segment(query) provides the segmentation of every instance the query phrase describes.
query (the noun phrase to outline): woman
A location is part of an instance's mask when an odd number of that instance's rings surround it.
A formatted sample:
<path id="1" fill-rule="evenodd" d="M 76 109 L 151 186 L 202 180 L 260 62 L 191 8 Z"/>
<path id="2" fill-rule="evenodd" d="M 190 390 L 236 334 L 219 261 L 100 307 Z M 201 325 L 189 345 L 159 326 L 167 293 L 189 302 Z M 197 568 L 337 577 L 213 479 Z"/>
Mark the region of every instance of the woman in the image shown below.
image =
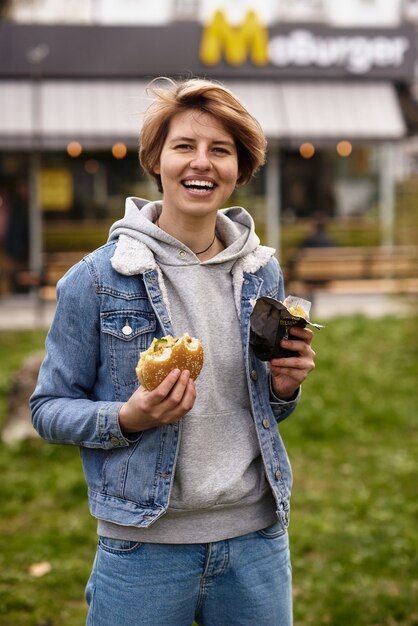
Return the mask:
<path id="1" fill-rule="evenodd" d="M 254 357 L 248 344 L 250 312 L 258 296 L 284 297 L 282 275 L 273 250 L 260 245 L 250 214 L 238 207 L 221 210 L 237 184 L 246 184 L 264 161 L 266 141 L 258 123 L 231 93 L 219 84 L 197 79 L 176 83 L 167 79 L 152 86 L 154 100 L 146 113 L 140 139 L 140 160 L 144 170 L 156 179 L 163 201 L 149 202 L 129 197 L 124 218 L 112 225 L 108 243 L 72 268 L 59 283 L 57 311 L 47 339 L 47 353 L 31 403 L 35 428 L 48 441 L 80 446 L 92 514 L 98 518 L 99 547 L 86 592 L 89 609 L 87 623 L 92 626 L 136 625 L 183 626 L 192 624 L 253 626 L 257 624 L 288 626 L 292 623 L 291 574 L 287 531 L 292 470 L 276 425 L 295 409 L 303 380 L 314 366 L 311 330 L 294 328 L 292 338 L 282 343 L 295 353 L 292 358 L 272 360 L 268 365 Z M 205 366 L 195 382 L 187 371 L 173 370 L 153 392 L 138 386 L 134 372 L 140 351 L 147 349 L 154 336 L 180 335 L 186 332 L 201 339 L 205 352 Z"/>

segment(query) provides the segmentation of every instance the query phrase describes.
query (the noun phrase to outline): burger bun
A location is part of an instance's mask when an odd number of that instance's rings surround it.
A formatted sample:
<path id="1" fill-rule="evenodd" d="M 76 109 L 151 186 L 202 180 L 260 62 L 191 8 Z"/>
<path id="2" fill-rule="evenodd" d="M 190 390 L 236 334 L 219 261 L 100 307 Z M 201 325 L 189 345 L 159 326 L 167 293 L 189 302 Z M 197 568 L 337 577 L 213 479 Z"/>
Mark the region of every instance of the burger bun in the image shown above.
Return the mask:
<path id="1" fill-rule="evenodd" d="M 167 336 L 160 338 L 154 338 L 150 346 L 147 350 L 140 353 L 140 357 L 135 370 L 140 384 L 148 390 L 151 391 L 159 385 L 173 369 L 187 370 L 190 372 L 191 378 L 195 380 L 203 367 L 204 357 L 203 347 L 199 339 L 192 337 L 186 333 L 179 338 L 175 338 L 171 336 Z"/>

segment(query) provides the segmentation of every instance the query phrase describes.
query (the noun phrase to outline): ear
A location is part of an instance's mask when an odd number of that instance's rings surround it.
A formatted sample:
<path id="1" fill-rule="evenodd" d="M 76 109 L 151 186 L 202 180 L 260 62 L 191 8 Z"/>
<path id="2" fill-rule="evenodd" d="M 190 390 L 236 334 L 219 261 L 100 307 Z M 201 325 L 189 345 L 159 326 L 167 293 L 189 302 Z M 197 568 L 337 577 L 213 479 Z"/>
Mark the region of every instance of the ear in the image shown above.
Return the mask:
<path id="1" fill-rule="evenodd" d="M 153 169 L 153 174 L 155 174 L 160 175 L 161 171 L 160 164 L 158 163 Z"/>

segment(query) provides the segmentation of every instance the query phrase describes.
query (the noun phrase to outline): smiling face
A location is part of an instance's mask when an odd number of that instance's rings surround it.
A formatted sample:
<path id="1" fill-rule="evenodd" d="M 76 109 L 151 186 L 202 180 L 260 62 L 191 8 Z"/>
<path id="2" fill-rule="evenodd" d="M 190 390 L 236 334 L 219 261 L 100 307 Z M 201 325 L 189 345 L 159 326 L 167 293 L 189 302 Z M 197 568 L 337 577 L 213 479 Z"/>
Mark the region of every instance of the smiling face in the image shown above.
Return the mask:
<path id="1" fill-rule="evenodd" d="M 237 150 L 232 136 L 212 115 L 192 109 L 175 115 L 171 120 L 168 133 L 161 152 L 159 163 L 154 172 L 160 175 L 163 189 L 163 201 L 164 213 L 177 220 L 181 215 L 198 216 L 207 216 L 221 208 L 234 190 L 239 175 Z"/>

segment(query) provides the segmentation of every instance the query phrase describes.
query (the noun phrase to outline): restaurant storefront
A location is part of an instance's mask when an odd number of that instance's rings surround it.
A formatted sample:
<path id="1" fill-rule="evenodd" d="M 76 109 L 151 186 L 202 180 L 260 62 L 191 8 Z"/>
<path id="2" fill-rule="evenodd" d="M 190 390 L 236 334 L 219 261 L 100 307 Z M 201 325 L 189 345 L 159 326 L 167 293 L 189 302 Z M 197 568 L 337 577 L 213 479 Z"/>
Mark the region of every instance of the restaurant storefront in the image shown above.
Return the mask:
<path id="1" fill-rule="evenodd" d="M 0 129 L 1 233 L 6 252 L 11 241 L 27 238 L 29 253 L 20 260 L 36 271 L 41 265 L 46 232 L 59 232 L 59 225 L 73 224 L 78 231 L 101 232 L 123 209 L 123 199 L 128 195 L 158 197 L 152 185 L 140 173 L 136 154 L 141 115 L 147 105 L 146 85 L 154 76 L 205 76 L 229 85 L 261 123 L 269 142 L 268 162 L 247 191 L 267 243 L 280 249 L 279 223 L 308 218 L 316 212 L 343 218 L 379 211 L 383 243 L 390 243 L 394 206 L 395 165 L 399 141 L 409 132 L 398 90 L 407 91 L 414 77 L 417 51 L 415 30 L 408 25 L 382 29 L 332 29 L 320 24 L 277 24 L 265 29 L 254 12 L 249 12 L 240 26 L 231 26 L 220 11 L 206 25 L 190 22 L 174 22 L 165 26 L 129 27 L 0 24 Z M 22 215 L 19 220 L 10 220 L 11 210 Z M 57 237 L 63 246 L 71 244 Z"/>

